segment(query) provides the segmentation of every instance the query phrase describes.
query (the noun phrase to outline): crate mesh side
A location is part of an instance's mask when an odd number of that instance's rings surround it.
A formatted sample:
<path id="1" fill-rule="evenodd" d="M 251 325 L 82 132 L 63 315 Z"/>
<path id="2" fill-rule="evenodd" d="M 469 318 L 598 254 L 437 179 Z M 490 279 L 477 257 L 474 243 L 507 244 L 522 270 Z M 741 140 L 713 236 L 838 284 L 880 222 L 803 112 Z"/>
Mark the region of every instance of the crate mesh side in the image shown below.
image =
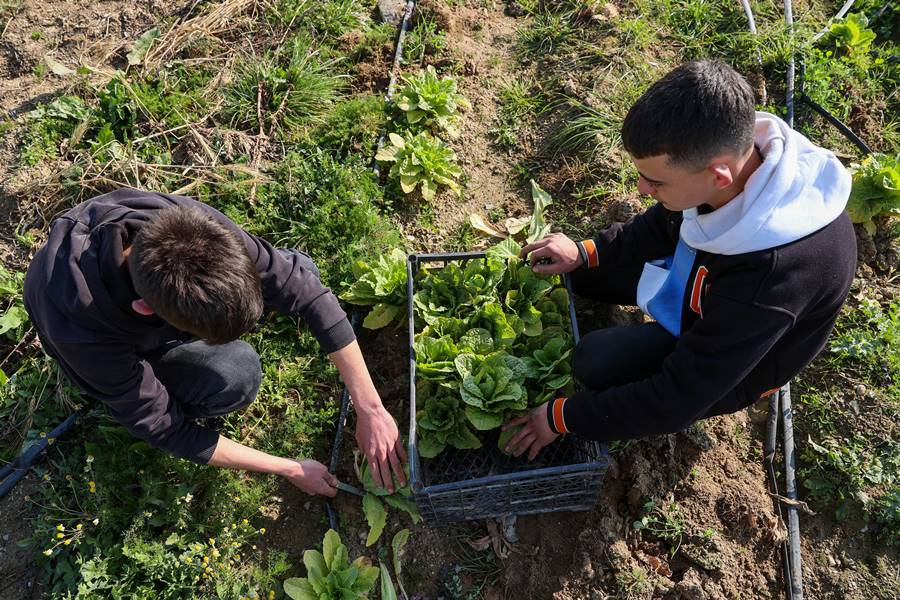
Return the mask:
<path id="1" fill-rule="evenodd" d="M 500 430 L 494 430 L 484 435 L 483 446 L 476 450 L 459 450 L 449 447 L 433 459 L 422 459 L 423 483 L 427 486 L 462 481 L 501 474 L 524 472 L 551 467 L 556 467 L 595 462 L 603 459 L 602 452 L 598 449 L 596 444 L 570 436 L 565 436 L 544 448 L 533 461 L 529 462 L 526 455 L 517 458 L 500 453 L 497 446 Z"/>
<path id="2" fill-rule="evenodd" d="M 425 491 L 415 497 L 426 520 L 435 525 L 468 520 L 503 516 L 509 514 L 523 514 L 583 510 L 591 508 L 596 500 L 605 472 L 605 462 L 601 468 L 558 474 L 546 474 L 530 477 L 528 473 L 522 473 L 520 479 L 492 482 L 482 482 L 458 489 L 434 492 Z"/>

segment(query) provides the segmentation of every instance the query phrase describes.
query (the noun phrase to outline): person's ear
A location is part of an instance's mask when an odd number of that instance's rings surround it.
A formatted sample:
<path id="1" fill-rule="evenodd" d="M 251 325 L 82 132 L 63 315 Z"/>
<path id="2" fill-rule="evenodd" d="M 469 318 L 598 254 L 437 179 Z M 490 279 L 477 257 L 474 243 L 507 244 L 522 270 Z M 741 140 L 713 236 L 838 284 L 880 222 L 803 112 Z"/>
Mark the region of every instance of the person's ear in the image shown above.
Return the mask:
<path id="1" fill-rule="evenodd" d="M 133 310 L 137 313 L 144 316 L 151 316 L 155 314 L 155 311 L 141 298 L 133 301 L 131 305 Z"/>
<path id="2" fill-rule="evenodd" d="M 712 163 L 707 167 L 707 171 L 714 177 L 714 186 L 718 189 L 724 189 L 732 185 L 734 178 L 731 168 L 725 161 L 717 161 Z"/>

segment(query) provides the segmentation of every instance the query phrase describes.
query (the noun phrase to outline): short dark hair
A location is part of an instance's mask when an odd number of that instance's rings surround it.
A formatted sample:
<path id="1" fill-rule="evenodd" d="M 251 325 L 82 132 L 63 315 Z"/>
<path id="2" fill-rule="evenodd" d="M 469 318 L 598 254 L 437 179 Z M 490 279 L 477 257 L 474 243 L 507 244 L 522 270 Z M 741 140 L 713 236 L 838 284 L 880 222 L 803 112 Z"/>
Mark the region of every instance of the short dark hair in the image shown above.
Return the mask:
<path id="1" fill-rule="evenodd" d="M 688 168 L 702 169 L 710 158 L 725 152 L 740 154 L 749 150 L 753 142 L 755 118 L 755 100 L 753 90 L 744 78 L 728 65 L 718 60 L 703 60 L 685 63 L 670 72 L 651 86 L 632 106 L 623 122 L 622 137 L 625 149 L 636 159 L 667 154 L 671 164 Z"/>
<path id="2" fill-rule="evenodd" d="M 233 341 L 251 329 L 263 314 L 263 301 L 259 274 L 240 236 L 201 210 L 193 208 L 172 207 L 161 210 L 138 231 L 132 242 L 128 263 L 135 291 L 163 319 L 179 329 L 191 333 L 213 345 Z"/>

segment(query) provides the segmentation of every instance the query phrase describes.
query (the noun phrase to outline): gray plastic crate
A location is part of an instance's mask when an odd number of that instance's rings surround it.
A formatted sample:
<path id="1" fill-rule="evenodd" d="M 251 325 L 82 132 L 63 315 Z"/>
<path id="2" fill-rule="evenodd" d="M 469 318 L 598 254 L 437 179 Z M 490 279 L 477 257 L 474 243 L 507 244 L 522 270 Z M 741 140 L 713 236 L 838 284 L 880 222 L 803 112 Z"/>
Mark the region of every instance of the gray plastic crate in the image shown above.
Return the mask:
<path id="1" fill-rule="evenodd" d="M 409 452 L 410 478 L 415 500 L 425 521 L 433 525 L 509 515 L 587 510 L 595 505 L 609 462 L 607 445 L 566 435 L 543 449 L 533 462 L 528 462 L 526 457 L 515 458 L 501 453 L 496 444 L 500 431 L 490 431 L 481 449 L 461 450 L 449 447 L 433 459 L 420 459 L 417 449 L 416 414 L 416 360 L 413 344 L 416 331 L 413 301 L 415 275 L 423 263 L 477 260 L 486 258 L 483 252 L 448 254 L 411 254 L 408 261 L 408 292 L 410 367 L 410 419 Z M 568 276 L 562 278 L 570 295 L 570 315 L 574 341 L 578 342 L 579 334 Z"/>

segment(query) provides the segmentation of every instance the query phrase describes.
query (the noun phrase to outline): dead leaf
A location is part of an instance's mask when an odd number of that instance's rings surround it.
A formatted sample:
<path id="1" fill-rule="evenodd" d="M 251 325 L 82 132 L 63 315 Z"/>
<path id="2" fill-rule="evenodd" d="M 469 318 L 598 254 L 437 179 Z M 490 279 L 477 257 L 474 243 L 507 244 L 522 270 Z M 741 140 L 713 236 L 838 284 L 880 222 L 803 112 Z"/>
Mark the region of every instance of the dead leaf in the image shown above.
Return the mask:
<path id="1" fill-rule="evenodd" d="M 506 235 L 498 231 L 492 227 L 479 215 L 473 212 L 469 217 L 469 222 L 473 229 L 492 237 L 503 239 L 507 237 Z"/>
<path id="2" fill-rule="evenodd" d="M 527 217 L 507 218 L 504 222 L 504 226 L 509 234 L 510 235 L 515 235 L 522 231 L 529 223 L 532 217 L 525 216 Z"/>
<path id="3" fill-rule="evenodd" d="M 665 577 L 672 577 L 672 572 L 667 562 L 655 556 L 649 555 L 645 555 L 644 560 L 654 572 Z"/>
<path id="4" fill-rule="evenodd" d="M 60 76 L 67 76 L 72 75 L 76 72 L 74 70 L 57 61 L 48 55 L 48 56 L 43 57 L 50 71 L 54 74 Z"/>
<path id="5" fill-rule="evenodd" d="M 491 537 L 492 536 L 488 535 L 483 537 L 466 540 L 466 543 L 475 550 L 481 552 L 486 550 L 490 547 L 491 543 Z"/>
<path id="6" fill-rule="evenodd" d="M 817 514 L 810 508 L 806 502 L 800 501 L 769 492 L 771 496 L 783 504 L 789 507 L 796 508 L 805 514 L 813 516 Z"/>

